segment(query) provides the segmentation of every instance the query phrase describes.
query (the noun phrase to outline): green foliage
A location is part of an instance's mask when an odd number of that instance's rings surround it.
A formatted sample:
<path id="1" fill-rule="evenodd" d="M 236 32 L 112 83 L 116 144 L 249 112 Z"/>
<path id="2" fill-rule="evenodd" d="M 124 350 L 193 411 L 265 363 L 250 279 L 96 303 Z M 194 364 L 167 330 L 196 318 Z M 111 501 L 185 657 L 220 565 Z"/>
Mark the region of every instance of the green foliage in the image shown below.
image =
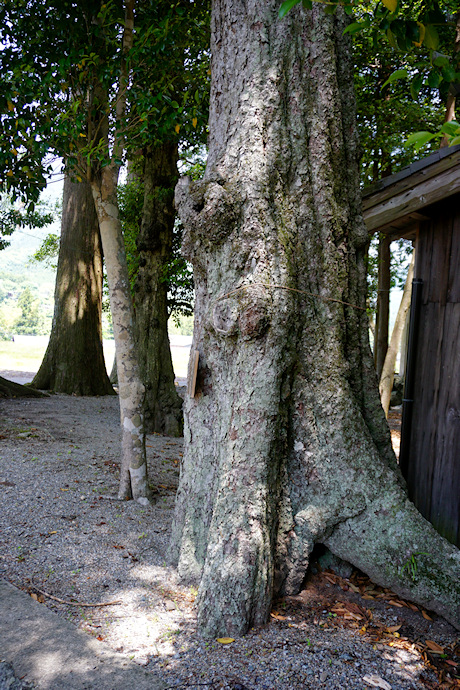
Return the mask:
<path id="1" fill-rule="evenodd" d="M 8 197 L 4 194 L 0 194 L 0 251 L 10 245 L 8 238 L 17 228 L 42 228 L 52 223 L 55 219 L 54 210 L 50 209 L 47 203 L 42 202 L 32 211 L 26 209 L 20 205 L 14 205 Z"/>
<path id="2" fill-rule="evenodd" d="M 417 559 L 419 556 L 430 555 L 426 552 L 413 552 L 407 560 L 403 565 L 401 569 L 401 573 L 403 574 L 406 572 L 412 581 L 415 582 L 417 578 L 418 568 L 418 564 Z"/>
<path id="3" fill-rule="evenodd" d="M 187 317 L 193 315 L 194 284 L 191 266 L 184 258 L 181 254 L 181 247 L 183 227 L 179 221 L 177 221 L 173 237 L 172 256 L 167 268 L 164 278 L 168 285 L 168 309 L 170 315 Z"/>
<path id="4" fill-rule="evenodd" d="M 424 147 L 428 142 L 445 137 L 450 145 L 454 146 L 460 144 L 460 123 L 454 120 L 451 120 L 443 125 L 437 132 L 421 131 L 412 133 L 407 139 L 405 143 L 405 147 L 412 147 L 417 151 Z"/>
<path id="5" fill-rule="evenodd" d="M 174 141 L 187 147 L 202 145 L 206 137 L 209 103 L 210 62 L 209 47 L 209 3 L 202 0 L 189 4 L 186 8 L 182 3 L 160 0 L 155 3 L 140 3 L 136 18 L 137 25 L 134 43 L 130 58 L 132 84 L 129 94 L 129 121 L 130 133 L 127 144 L 129 158 L 143 147 Z"/>
<path id="6" fill-rule="evenodd" d="M 136 175 L 132 180 L 123 184 L 118 186 L 118 195 L 120 218 L 122 225 L 128 264 L 128 268 L 132 291 L 132 293 L 139 266 L 139 256 L 136 244 L 136 240 L 139 234 L 144 194 L 144 189 L 139 177 Z"/>
<path id="7" fill-rule="evenodd" d="M 373 34 L 361 32 L 353 39 L 353 54 L 355 66 L 355 88 L 357 103 L 357 115 L 362 154 L 362 182 L 365 186 L 380 178 L 394 173 L 414 161 L 414 152 L 402 144 L 413 131 L 440 128 L 444 114 L 444 106 L 440 101 L 438 91 L 421 83 L 414 100 L 412 92 L 412 82 L 410 78 L 398 79 L 393 75 L 410 74 L 417 72 L 417 56 L 410 54 L 405 55 L 406 66 L 403 72 L 399 69 L 401 55 L 385 41 L 375 41 Z M 420 150 L 420 155 L 426 155 L 427 146 Z"/>
<path id="8" fill-rule="evenodd" d="M 57 266 L 57 261 L 59 254 L 60 236 L 50 232 L 44 239 L 38 249 L 37 249 L 29 260 L 30 263 L 43 263 L 51 268 L 55 269 Z"/>
<path id="9" fill-rule="evenodd" d="M 14 329 L 17 334 L 24 335 L 38 335 L 44 333 L 44 325 L 43 316 L 40 310 L 40 301 L 34 296 L 30 287 L 26 287 L 19 296 L 18 303 L 21 313 L 14 325 Z"/>
<path id="10" fill-rule="evenodd" d="M 102 166 L 121 166 L 124 149 L 130 154 L 146 145 L 163 140 L 202 142 L 206 128 L 209 89 L 208 28 L 208 4 L 199 0 L 186 8 L 179 2 L 138 3 L 133 46 L 127 51 L 122 50 L 121 34 L 124 26 L 123 2 L 110 0 L 98 8 L 88 1 L 74 3 L 69 0 L 5 0 L 0 7 L 0 105 L 2 114 L 0 132 L 0 175 L 12 195 L 30 203 L 31 211 L 45 182 L 50 165 L 48 154 L 61 156 L 78 179 L 98 177 Z M 120 107 L 126 97 L 127 108 Z"/>
<path id="11" fill-rule="evenodd" d="M 344 33 L 352 35 L 357 45 L 354 52 L 363 68 L 365 54 L 367 58 L 367 69 L 377 77 L 382 70 L 382 62 L 379 56 L 386 54 L 384 65 L 385 79 L 379 79 L 377 101 L 384 93 L 387 100 L 400 99 L 399 80 L 406 80 L 410 99 L 419 100 L 423 109 L 427 106 L 427 93 L 433 102 L 433 96 L 442 111 L 441 103 L 445 103 L 449 92 L 454 93 L 460 82 L 460 52 L 454 48 L 456 31 L 455 16 L 459 9 L 457 0 L 419 0 L 412 2 L 405 0 L 383 0 L 379 2 L 364 0 L 325 3 L 332 12 L 341 5 L 352 18 Z M 280 7 L 278 16 L 282 17 L 301 0 L 287 0 Z M 420 148 L 432 141 L 434 137 L 422 136 L 422 132 L 413 142 Z M 388 122 L 386 129 L 390 132 L 399 129 L 398 118 Z M 442 136 L 441 119 L 432 125 L 437 129 L 437 136 Z M 449 138 L 457 143 L 460 132 Z M 364 55 L 359 52 L 363 45 L 367 45 Z M 302 3 L 308 10 L 312 3 Z M 372 108 L 372 99 L 368 102 Z M 391 70 L 385 69 L 391 65 Z"/>
<path id="12" fill-rule="evenodd" d="M 8 325 L 4 316 L 0 312 L 0 340 L 2 341 L 11 340 L 12 335 L 11 330 Z"/>
<path id="13" fill-rule="evenodd" d="M 168 323 L 168 332 L 171 334 L 176 334 L 185 336 L 189 336 L 193 335 L 193 315 L 183 315 L 173 312 L 170 319 Z"/>
<path id="14" fill-rule="evenodd" d="M 122 223 L 132 292 L 139 267 L 139 256 L 136 243 L 140 227 L 144 190 L 142 182 L 137 176 L 131 181 L 119 187 L 119 196 L 120 218 Z M 177 220 L 173 236 L 172 257 L 168 263 L 162 280 L 168 284 L 168 307 L 169 313 L 188 315 L 192 314 L 193 286 L 193 280 L 191 268 L 180 254 L 180 249 L 182 237 L 182 227 Z"/>

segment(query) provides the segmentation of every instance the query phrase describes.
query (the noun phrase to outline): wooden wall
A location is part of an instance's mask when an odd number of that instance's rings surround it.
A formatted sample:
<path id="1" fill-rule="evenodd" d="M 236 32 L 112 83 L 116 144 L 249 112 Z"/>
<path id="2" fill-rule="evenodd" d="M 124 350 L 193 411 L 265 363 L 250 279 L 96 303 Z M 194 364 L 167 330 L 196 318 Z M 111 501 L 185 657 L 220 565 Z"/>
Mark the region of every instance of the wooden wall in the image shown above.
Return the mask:
<path id="1" fill-rule="evenodd" d="M 410 497 L 423 515 L 431 522 L 442 535 L 460 547 L 460 194 L 430 208 L 431 220 L 421 222 L 417 243 L 415 277 L 423 280 L 419 328 L 416 358 L 416 375 L 411 438 L 408 461 L 407 478 Z"/>

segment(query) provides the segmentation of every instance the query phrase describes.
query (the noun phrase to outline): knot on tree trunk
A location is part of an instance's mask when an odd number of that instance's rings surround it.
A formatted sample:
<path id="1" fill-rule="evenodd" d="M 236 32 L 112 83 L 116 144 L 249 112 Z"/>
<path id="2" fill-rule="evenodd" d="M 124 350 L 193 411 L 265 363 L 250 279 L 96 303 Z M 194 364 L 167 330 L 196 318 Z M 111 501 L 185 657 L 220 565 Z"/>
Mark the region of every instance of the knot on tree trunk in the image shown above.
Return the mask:
<path id="1" fill-rule="evenodd" d="M 269 308 L 267 297 L 245 289 L 253 287 L 249 285 L 236 290 L 234 295 L 224 296 L 216 301 L 212 306 L 211 324 L 215 332 L 224 336 L 240 335 L 245 341 L 256 339 L 265 333 L 270 324 Z"/>
<path id="2" fill-rule="evenodd" d="M 234 229 L 239 216 L 239 205 L 235 193 L 230 189 L 228 184 L 224 185 L 221 181 L 201 181 L 195 182 L 186 177 L 180 179 L 176 187 L 175 202 L 179 215 L 186 229 L 184 235 L 182 247 L 182 253 L 189 260 L 196 261 L 198 252 L 200 248 L 205 250 L 214 249 L 221 244 L 231 233 Z"/>

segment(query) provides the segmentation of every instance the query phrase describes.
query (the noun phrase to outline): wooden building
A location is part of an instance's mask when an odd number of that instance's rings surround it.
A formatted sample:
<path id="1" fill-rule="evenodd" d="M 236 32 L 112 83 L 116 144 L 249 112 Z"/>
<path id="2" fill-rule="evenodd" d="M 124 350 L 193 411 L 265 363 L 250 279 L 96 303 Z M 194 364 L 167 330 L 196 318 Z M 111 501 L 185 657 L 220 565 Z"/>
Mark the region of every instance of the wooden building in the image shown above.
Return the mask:
<path id="1" fill-rule="evenodd" d="M 402 237 L 414 240 L 416 254 L 405 392 L 403 406 L 400 464 L 408 485 L 409 495 L 420 511 L 442 535 L 460 547 L 460 146 L 443 149 L 364 190 L 363 199 L 364 218 L 370 231 L 386 233 L 392 240 Z"/>

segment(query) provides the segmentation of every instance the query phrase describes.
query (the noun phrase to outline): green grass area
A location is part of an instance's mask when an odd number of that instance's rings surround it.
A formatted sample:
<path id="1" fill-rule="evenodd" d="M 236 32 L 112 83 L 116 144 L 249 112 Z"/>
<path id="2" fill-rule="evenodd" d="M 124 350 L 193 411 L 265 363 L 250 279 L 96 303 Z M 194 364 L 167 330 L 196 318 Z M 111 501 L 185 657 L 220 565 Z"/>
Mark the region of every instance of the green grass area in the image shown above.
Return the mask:
<path id="1" fill-rule="evenodd" d="M 0 341 L 0 369 L 5 370 L 36 372 L 40 365 L 47 346 L 48 338 L 45 336 L 32 336 L 26 340 L 17 337 L 14 342 L 10 341 Z"/>
<path id="2" fill-rule="evenodd" d="M 40 365 L 47 347 L 48 336 L 16 336 L 14 341 L 0 341 L 0 370 L 24 371 L 29 372 L 37 372 Z M 189 348 L 183 347 L 172 347 L 172 355 L 175 374 L 179 377 L 186 377 L 189 353 Z M 115 349 L 114 340 L 104 340 L 104 354 L 108 371 L 110 375 L 112 367 Z"/>

